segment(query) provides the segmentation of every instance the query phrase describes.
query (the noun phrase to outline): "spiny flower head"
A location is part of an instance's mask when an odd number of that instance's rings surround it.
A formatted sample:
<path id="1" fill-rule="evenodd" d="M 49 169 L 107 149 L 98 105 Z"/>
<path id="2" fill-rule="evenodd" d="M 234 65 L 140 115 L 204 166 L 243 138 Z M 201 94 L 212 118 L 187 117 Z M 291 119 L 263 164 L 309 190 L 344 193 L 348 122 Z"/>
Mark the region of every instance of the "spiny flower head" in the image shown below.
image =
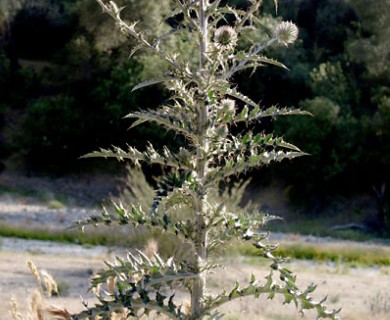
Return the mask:
<path id="1" fill-rule="evenodd" d="M 217 106 L 217 117 L 219 118 L 223 118 L 227 116 L 232 116 L 235 112 L 235 101 L 231 99 L 222 99 L 218 105 Z"/>
<path id="2" fill-rule="evenodd" d="M 227 111 L 231 111 L 231 112 L 235 110 L 235 101 L 231 99 L 222 99 L 220 102 L 220 108 Z"/>
<path id="3" fill-rule="evenodd" d="M 279 43 L 285 46 L 287 46 L 295 42 L 298 36 L 298 30 L 297 26 L 293 23 L 289 21 L 284 21 L 278 25 L 275 32 L 275 36 L 276 36 Z"/>
<path id="4" fill-rule="evenodd" d="M 223 50 L 230 50 L 234 48 L 236 46 L 238 37 L 236 32 L 233 27 L 227 26 L 223 26 L 218 28 L 215 32 L 214 37 L 214 43 L 217 48 Z"/>

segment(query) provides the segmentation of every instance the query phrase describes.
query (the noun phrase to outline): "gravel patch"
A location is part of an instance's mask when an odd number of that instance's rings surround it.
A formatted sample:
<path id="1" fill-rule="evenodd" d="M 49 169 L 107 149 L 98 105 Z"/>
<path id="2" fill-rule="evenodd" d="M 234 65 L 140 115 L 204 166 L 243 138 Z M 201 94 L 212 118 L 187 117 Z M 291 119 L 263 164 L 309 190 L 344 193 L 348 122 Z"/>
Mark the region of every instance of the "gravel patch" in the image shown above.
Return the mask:
<path id="1" fill-rule="evenodd" d="M 2 251 L 11 251 L 17 253 L 43 254 L 80 257 L 98 257 L 107 255 L 113 253 L 114 250 L 104 246 L 94 246 L 88 247 L 75 244 L 66 244 L 55 242 L 50 241 L 30 240 L 15 238 L 0 237 L 0 247 Z"/>
<path id="2" fill-rule="evenodd" d="M 55 230 L 68 228 L 74 221 L 85 218 L 91 215 L 96 215 L 100 214 L 101 210 L 97 208 L 88 208 L 76 206 L 64 206 L 63 208 L 57 209 L 50 208 L 49 204 L 38 202 L 27 198 L 15 197 L 8 194 L 0 195 L 0 223 L 12 226 L 25 226 L 31 228 L 43 228 L 51 230 Z"/>
<path id="3" fill-rule="evenodd" d="M 4 225 L 25 227 L 32 228 L 43 228 L 51 230 L 63 230 L 72 225 L 74 221 L 85 218 L 92 215 L 99 215 L 101 211 L 100 206 L 101 202 L 110 198 L 110 196 L 116 196 L 120 187 L 120 182 L 118 178 L 111 175 L 81 176 L 69 176 L 57 178 L 53 178 L 36 176 L 27 176 L 12 172 L 3 172 L 0 176 L 0 223 Z"/>

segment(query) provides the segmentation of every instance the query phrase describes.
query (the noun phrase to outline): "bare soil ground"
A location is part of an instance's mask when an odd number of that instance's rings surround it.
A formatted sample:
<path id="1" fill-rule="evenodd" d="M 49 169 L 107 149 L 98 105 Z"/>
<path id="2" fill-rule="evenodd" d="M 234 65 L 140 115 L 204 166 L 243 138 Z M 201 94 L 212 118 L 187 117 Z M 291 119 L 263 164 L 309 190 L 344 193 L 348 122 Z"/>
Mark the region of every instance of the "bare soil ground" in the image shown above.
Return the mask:
<path id="1" fill-rule="evenodd" d="M 38 287 L 26 264 L 26 260 L 32 260 L 38 268 L 45 269 L 54 276 L 62 291 L 61 297 L 52 298 L 51 303 L 75 312 L 82 309 L 80 295 L 92 305 L 93 297 L 88 293 L 89 277 L 93 272 L 103 267 L 102 261 L 112 258 L 115 253 L 104 247 L 87 248 L 75 245 L 68 245 L 46 242 L 0 238 L 0 320 L 12 319 L 10 311 L 10 298 L 14 296 L 22 313 L 28 312 L 33 291 Z M 293 261 L 288 267 L 298 274 L 298 283 L 301 288 L 313 282 L 319 285 L 313 296 L 318 300 L 328 295 L 328 305 L 332 308 L 342 307 L 341 319 L 352 320 L 390 320 L 390 267 L 354 268 L 344 264 L 318 263 L 311 261 Z M 102 194 L 106 195 L 114 189 L 112 185 L 106 190 L 98 190 L 89 194 L 88 199 L 82 194 L 88 194 L 88 185 L 96 185 L 92 180 L 72 188 L 73 182 L 58 182 L 58 186 L 47 180 L 16 180 L 11 177 L 0 177 L 0 187 L 9 187 L 9 180 L 24 185 L 29 182 L 32 189 L 43 190 L 38 185 L 43 183 L 46 190 L 57 193 L 68 192 L 71 197 L 79 195 L 78 200 L 59 209 L 51 208 L 48 201 L 38 201 L 28 196 L 18 196 L 4 192 L 0 193 L 0 223 L 22 227 L 41 226 L 48 228 L 65 228 L 74 220 L 89 214 L 97 207 L 86 206 L 82 204 L 94 202 Z M 285 320 L 302 319 L 294 305 L 282 306 L 279 301 L 269 301 L 264 297 L 256 301 L 249 299 L 234 302 L 223 310 L 228 320 L 244 319 L 251 320 Z M 222 270 L 214 274 L 208 282 L 209 290 L 218 292 L 222 287 L 230 288 L 237 278 L 245 284 L 252 272 L 259 279 L 263 279 L 268 273 L 268 266 L 259 259 L 238 257 L 221 258 L 227 267 L 226 271 Z M 294 239 L 284 237 L 279 241 L 319 241 L 323 244 L 323 239 L 294 236 Z M 349 247 L 362 246 L 361 243 L 347 242 Z M 315 319 L 314 313 L 307 313 L 304 319 Z M 367 250 L 375 250 L 375 244 L 364 245 Z M 337 242 L 330 240 L 332 246 L 337 246 Z"/>
<path id="2" fill-rule="evenodd" d="M 17 301 L 22 314 L 28 312 L 32 293 L 37 287 L 34 279 L 26 265 L 26 260 L 32 260 L 38 267 L 46 270 L 53 275 L 63 292 L 61 297 L 52 298 L 50 303 L 65 308 L 71 312 L 82 310 L 80 295 L 91 304 L 94 300 L 91 295 L 87 293 L 89 275 L 103 266 L 102 260 L 109 258 L 109 254 L 100 252 L 97 255 L 92 247 L 81 256 L 57 253 L 53 254 L 39 254 L 28 252 L 18 252 L 0 251 L 0 319 L 5 320 L 12 319 L 10 311 L 10 298 L 14 297 Z M 350 320 L 381 320 L 390 319 L 390 293 L 388 289 L 390 282 L 390 268 L 351 268 L 341 265 L 321 264 L 305 261 L 297 261 L 288 266 L 298 273 L 298 282 L 301 287 L 313 282 L 319 285 L 314 295 L 319 300 L 328 294 L 328 305 L 333 308 L 342 307 L 341 319 Z M 280 320 L 302 319 L 294 305 L 282 306 L 278 297 L 273 301 L 266 300 L 265 297 L 258 300 L 246 299 L 236 301 L 224 309 L 227 319 Z M 231 287 L 236 278 L 243 282 L 248 281 L 252 272 L 260 280 L 268 274 L 267 265 L 258 261 L 239 257 L 229 258 L 225 262 L 227 266 L 226 271 L 220 271 L 212 276 L 208 284 L 211 291 L 218 291 L 223 287 Z M 307 313 L 304 319 L 315 319 L 315 314 Z"/>

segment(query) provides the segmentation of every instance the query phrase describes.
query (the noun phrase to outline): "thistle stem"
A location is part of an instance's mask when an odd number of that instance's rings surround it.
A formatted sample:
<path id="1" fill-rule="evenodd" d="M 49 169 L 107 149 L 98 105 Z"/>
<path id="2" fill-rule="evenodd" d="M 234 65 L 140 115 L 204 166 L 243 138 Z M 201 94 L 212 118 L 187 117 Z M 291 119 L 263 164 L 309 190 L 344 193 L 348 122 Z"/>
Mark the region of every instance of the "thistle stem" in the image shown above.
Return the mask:
<path id="1" fill-rule="evenodd" d="M 206 286 L 206 277 L 203 270 L 207 257 L 207 231 L 204 214 L 204 203 L 206 196 L 205 190 L 199 190 L 196 197 L 194 212 L 195 216 L 195 228 L 196 232 L 195 247 L 196 254 L 195 271 L 199 276 L 193 280 L 191 295 L 191 319 L 199 319 L 204 309 L 203 299 Z M 196 147 L 197 151 L 196 162 L 196 176 L 200 184 L 200 188 L 203 188 L 203 184 L 207 167 L 208 140 L 206 136 L 208 120 L 208 110 L 205 99 L 206 92 L 200 92 L 204 94 L 200 96 L 197 104 L 198 112 L 198 142 Z M 208 0 L 200 0 L 198 14 L 199 24 L 201 32 L 199 38 L 199 68 L 198 73 L 201 79 L 201 82 L 205 82 L 204 71 L 205 73 L 205 65 L 207 61 L 208 33 L 208 18 L 206 12 L 209 2 Z M 203 88 L 207 86 L 204 84 Z"/>
<path id="2" fill-rule="evenodd" d="M 204 65 L 207 60 L 206 56 L 207 52 L 208 40 L 208 18 L 206 14 L 206 11 L 209 4 L 208 5 L 208 0 L 200 0 L 198 17 L 199 19 L 200 30 L 201 32 L 200 37 L 199 52 L 200 56 L 199 61 L 199 71 L 203 71 Z"/>

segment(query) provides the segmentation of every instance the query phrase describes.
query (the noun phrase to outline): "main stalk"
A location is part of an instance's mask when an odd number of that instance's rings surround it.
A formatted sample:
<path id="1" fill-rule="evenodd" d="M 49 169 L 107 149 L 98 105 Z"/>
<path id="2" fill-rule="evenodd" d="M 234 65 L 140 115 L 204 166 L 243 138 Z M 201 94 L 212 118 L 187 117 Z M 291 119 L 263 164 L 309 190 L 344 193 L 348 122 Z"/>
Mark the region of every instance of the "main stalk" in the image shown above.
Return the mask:
<path id="1" fill-rule="evenodd" d="M 198 118 L 198 136 L 196 150 L 196 174 L 199 184 L 199 189 L 196 196 L 194 212 L 196 221 L 196 229 L 195 250 L 196 254 L 195 261 L 195 270 L 198 274 L 197 278 L 193 280 L 191 295 L 191 319 L 199 319 L 204 309 L 203 300 L 206 287 L 206 276 L 203 270 L 207 259 L 207 228 L 204 213 L 205 208 L 204 203 L 206 199 L 206 191 L 204 188 L 204 180 L 207 169 L 207 154 L 209 150 L 208 139 L 206 134 L 208 123 L 208 108 L 205 99 L 207 95 L 206 91 L 205 78 L 207 58 L 208 36 L 208 24 L 207 9 L 209 5 L 209 0 L 199 0 L 198 18 L 200 30 L 199 41 L 199 67 L 198 72 L 199 78 L 199 98 L 197 102 Z"/>

